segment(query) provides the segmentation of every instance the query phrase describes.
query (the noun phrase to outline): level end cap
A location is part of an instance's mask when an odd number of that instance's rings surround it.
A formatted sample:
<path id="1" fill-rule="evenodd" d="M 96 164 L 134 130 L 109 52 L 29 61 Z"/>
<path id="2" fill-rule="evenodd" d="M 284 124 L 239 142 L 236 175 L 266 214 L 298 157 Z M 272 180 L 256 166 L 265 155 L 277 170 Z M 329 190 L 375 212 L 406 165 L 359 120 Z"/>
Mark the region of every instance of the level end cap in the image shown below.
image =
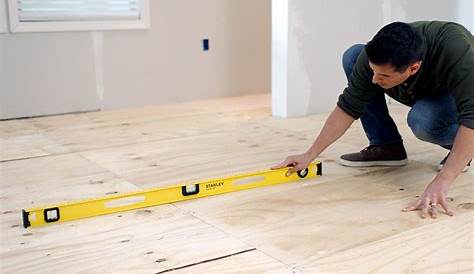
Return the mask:
<path id="1" fill-rule="evenodd" d="M 29 212 L 28 212 L 23 209 L 22 212 L 22 216 L 23 224 L 24 228 L 29 228 L 27 227 L 31 226 L 31 224 L 28 217 L 29 216 Z"/>

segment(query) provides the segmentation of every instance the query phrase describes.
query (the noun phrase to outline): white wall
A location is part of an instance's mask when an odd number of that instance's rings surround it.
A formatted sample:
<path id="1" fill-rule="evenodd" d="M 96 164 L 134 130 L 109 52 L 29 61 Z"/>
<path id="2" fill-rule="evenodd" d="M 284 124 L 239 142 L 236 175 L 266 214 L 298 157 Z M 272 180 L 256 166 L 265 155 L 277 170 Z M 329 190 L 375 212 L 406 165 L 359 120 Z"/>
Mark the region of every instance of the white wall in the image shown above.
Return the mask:
<path id="1" fill-rule="evenodd" d="M 452 0 L 448 1 L 444 0 L 388 0 L 390 8 L 389 13 L 392 21 L 404 21 L 435 20 L 454 21 L 462 24 L 472 32 L 474 27 L 474 2 L 471 0 Z"/>
<path id="2" fill-rule="evenodd" d="M 355 43 L 367 43 L 383 25 L 393 21 L 440 20 L 456 21 L 462 23 L 472 30 L 473 22 L 473 4 L 471 0 L 356 0 L 352 1 L 316 0 L 272 0 L 275 2 L 288 1 L 288 28 L 279 30 L 281 32 L 288 32 L 287 51 L 288 64 L 287 69 L 287 88 L 272 86 L 273 92 L 280 90 L 286 90 L 287 94 L 276 94 L 281 98 L 287 99 L 273 102 L 273 115 L 283 117 L 298 116 L 329 111 L 334 108 L 338 96 L 346 85 L 346 80 L 341 63 L 342 54 L 348 47 Z M 282 44 L 274 39 L 272 43 L 274 48 L 281 48 Z"/>
<path id="3" fill-rule="evenodd" d="M 214 97 L 232 96 L 266 92 L 270 92 L 271 0 L 204 0 L 196 1 L 174 0 L 151 0 L 151 29 L 123 31 L 0 34 L 0 119 L 88 110 L 153 105 Z M 210 51 L 203 52 L 201 42 L 203 38 L 210 38 Z"/>

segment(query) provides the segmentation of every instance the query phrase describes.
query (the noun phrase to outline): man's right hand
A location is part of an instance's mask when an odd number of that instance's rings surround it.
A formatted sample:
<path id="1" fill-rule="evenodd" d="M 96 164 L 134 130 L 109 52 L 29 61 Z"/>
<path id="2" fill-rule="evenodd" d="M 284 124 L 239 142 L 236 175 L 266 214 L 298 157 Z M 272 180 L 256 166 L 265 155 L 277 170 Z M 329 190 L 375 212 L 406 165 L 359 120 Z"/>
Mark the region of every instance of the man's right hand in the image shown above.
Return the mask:
<path id="1" fill-rule="evenodd" d="M 284 161 L 279 164 L 272 167 L 270 168 L 273 169 L 277 169 L 286 167 L 290 167 L 289 172 L 290 174 L 298 171 L 303 170 L 309 166 L 313 159 L 311 157 L 308 153 L 302 153 L 304 154 L 294 155 L 288 156 Z"/>

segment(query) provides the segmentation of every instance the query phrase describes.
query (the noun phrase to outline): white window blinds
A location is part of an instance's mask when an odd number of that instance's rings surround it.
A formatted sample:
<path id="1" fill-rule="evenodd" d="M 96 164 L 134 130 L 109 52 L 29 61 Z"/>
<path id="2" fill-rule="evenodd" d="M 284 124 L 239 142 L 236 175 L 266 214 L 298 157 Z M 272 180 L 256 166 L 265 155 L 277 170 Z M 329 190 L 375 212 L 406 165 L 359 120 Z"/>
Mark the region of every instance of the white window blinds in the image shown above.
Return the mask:
<path id="1" fill-rule="evenodd" d="M 49 22 L 80 21 L 99 21 L 122 20 L 140 20 L 140 0 L 18 0 L 18 18 L 20 22 Z"/>

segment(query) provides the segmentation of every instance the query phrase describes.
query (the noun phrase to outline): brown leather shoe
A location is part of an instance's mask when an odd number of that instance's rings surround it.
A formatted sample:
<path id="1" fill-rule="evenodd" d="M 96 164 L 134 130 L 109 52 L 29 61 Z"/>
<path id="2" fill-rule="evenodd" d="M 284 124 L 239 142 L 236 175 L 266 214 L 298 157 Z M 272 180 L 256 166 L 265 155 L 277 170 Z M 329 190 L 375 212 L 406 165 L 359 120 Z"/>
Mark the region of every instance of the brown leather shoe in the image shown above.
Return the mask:
<path id="1" fill-rule="evenodd" d="M 402 142 L 390 144 L 382 145 L 371 145 L 357 153 L 346 154 L 339 157 L 339 164 L 346 166 L 355 167 L 382 166 L 402 166 L 408 164 L 407 155 Z"/>
<path id="2" fill-rule="evenodd" d="M 448 154 L 440 163 L 438 167 L 438 171 L 442 169 L 442 168 L 446 162 L 450 154 L 449 152 Z M 464 168 L 462 172 L 467 172 L 469 169 L 471 165 L 472 160 L 472 158 Z"/>

